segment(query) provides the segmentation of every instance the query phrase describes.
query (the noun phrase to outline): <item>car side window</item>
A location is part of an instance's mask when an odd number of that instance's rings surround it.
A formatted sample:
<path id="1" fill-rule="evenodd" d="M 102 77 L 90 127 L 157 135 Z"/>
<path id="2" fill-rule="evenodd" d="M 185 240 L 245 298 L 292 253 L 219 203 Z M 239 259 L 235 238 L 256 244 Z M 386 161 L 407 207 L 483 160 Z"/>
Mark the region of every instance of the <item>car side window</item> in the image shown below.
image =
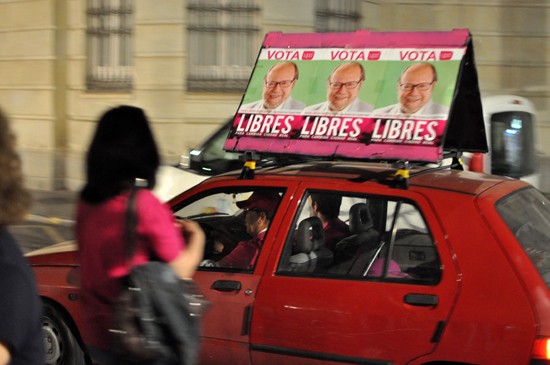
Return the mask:
<path id="1" fill-rule="evenodd" d="M 216 190 L 205 192 L 189 201 L 185 201 L 174 208 L 175 218 L 184 219 L 192 219 L 198 222 L 205 233 L 207 239 L 204 256 L 200 265 L 203 270 L 238 271 L 252 271 L 262 248 L 263 240 L 269 228 L 272 219 L 275 214 L 283 194 L 283 189 L 249 188 L 236 188 L 228 190 L 227 188 L 222 191 Z"/>
<path id="2" fill-rule="evenodd" d="M 352 195 L 329 191 L 309 191 L 306 195 L 296 217 L 294 226 L 287 238 L 278 268 L 277 274 L 293 276 L 310 276 L 336 278 L 401 281 L 431 284 L 438 282 L 441 275 L 439 257 L 427 224 L 420 211 L 412 202 L 400 200 L 391 200 L 385 197 Z"/>

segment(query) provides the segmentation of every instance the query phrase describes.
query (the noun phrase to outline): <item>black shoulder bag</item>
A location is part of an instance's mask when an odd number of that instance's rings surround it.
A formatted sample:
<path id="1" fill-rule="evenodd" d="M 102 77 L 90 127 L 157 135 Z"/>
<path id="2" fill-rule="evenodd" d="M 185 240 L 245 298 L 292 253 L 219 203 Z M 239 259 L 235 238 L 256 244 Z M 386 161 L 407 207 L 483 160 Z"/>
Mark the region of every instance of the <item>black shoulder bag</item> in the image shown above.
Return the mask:
<path id="1" fill-rule="evenodd" d="M 194 281 L 180 279 L 168 264 L 160 261 L 151 261 L 145 264 L 137 266 L 132 265 L 129 275 L 121 280 L 121 291 L 114 304 L 113 325 L 110 330 L 115 351 L 126 359 L 136 362 L 148 362 L 161 365 L 184 364 L 188 365 L 197 363 L 200 332 L 200 317 L 210 304 L 200 292 Z M 137 217 L 135 205 L 137 189 L 133 189 L 129 197 L 126 215 L 125 234 L 126 252 L 131 263 L 136 249 L 136 237 Z"/>

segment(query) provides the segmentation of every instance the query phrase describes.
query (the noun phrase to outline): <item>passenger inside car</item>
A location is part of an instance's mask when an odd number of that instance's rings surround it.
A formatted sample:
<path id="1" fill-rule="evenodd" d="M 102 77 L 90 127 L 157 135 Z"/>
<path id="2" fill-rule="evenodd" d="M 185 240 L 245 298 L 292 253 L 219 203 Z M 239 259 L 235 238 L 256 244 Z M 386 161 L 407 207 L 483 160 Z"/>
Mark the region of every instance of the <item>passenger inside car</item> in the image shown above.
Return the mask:
<path id="1" fill-rule="evenodd" d="M 321 221 L 325 236 L 325 244 L 328 249 L 334 250 L 336 243 L 338 242 L 350 234 L 348 225 L 339 218 L 340 208 L 342 201 L 342 196 L 339 194 L 312 193 L 309 198 L 311 216 L 317 216 Z"/>
<path id="2" fill-rule="evenodd" d="M 289 237 L 279 267 L 279 272 L 308 273 L 315 276 L 360 278 L 382 280 L 412 280 L 419 282 L 434 283 L 440 281 L 441 271 L 435 246 L 423 217 L 418 207 L 403 200 L 387 200 L 382 197 L 351 195 L 335 191 L 312 191 L 307 196 L 296 219 L 297 225 L 295 233 Z M 326 266 L 326 256 L 318 255 L 324 251 L 315 252 L 315 247 L 326 247 L 317 231 L 322 222 L 319 217 L 322 205 L 313 202 L 328 198 L 332 205 L 332 219 L 336 219 L 350 229 L 349 233 L 332 246 L 331 264 Z M 309 230 L 307 235 L 302 234 L 305 226 Z M 325 229 L 325 243 L 330 236 Z M 305 212 L 309 211 L 314 216 L 308 218 Z M 311 221 L 314 217 L 318 222 Z M 301 255 L 296 254 L 301 250 Z M 321 262 L 320 257 L 325 257 Z"/>
<path id="3" fill-rule="evenodd" d="M 335 266 L 332 271 L 338 273 L 346 273 L 350 274 L 356 272 L 361 273 L 363 268 L 372 259 L 379 244 L 379 235 L 378 231 L 374 229 L 374 224 L 369 205 L 365 202 L 353 204 L 349 211 L 349 222 L 351 235 L 343 239 L 336 244 L 334 249 L 335 255 Z"/>
<path id="4" fill-rule="evenodd" d="M 367 272 L 367 276 L 372 277 L 380 277 L 384 274 L 385 258 L 376 258 L 370 268 L 371 269 Z M 390 260 L 387 275 L 387 277 L 392 278 L 404 278 L 408 277 L 408 274 L 404 273 L 397 262 L 393 260 Z"/>
<path id="5" fill-rule="evenodd" d="M 407 273 L 403 272 L 399 263 L 394 260 L 393 251 L 392 254 L 392 258 L 388 259 L 388 248 L 383 241 L 373 257 L 371 262 L 368 267 L 364 271 L 363 276 L 374 277 L 400 278 L 406 278 L 410 276 Z"/>
<path id="6" fill-rule="evenodd" d="M 318 272 L 324 270 L 332 264 L 333 260 L 333 252 L 325 246 L 325 232 L 323 228 L 322 222 L 318 217 L 314 216 L 305 219 L 301 221 L 294 234 L 294 240 L 292 250 L 292 254 L 288 260 L 288 267 L 290 271 L 299 272 Z"/>

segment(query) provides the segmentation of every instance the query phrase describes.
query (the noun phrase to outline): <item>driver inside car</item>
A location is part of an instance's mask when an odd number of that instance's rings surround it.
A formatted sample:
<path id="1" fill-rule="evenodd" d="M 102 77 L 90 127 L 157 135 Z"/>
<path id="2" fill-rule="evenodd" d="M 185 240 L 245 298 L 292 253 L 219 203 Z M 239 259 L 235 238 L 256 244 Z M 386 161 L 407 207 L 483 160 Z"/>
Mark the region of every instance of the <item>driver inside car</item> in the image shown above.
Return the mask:
<path id="1" fill-rule="evenodd" d="M 244 211 L 244 218 L 247 232 L 252 238 L 238 243 L 236 247 L 226 256 L 216 262 L 212 260 L 203 260 L 200 266 L 209 267 L 218 267 L 243 269 L 247 270 L 253 268 L 258 255 L 266 233 L 279 201 L 280 197 L 278 193 L 265 191 L 256 191 L 246 200 L 237 202 L 236 205 Z M 220 244 L 222 242 L 218 242 L 218 249 Z"/>

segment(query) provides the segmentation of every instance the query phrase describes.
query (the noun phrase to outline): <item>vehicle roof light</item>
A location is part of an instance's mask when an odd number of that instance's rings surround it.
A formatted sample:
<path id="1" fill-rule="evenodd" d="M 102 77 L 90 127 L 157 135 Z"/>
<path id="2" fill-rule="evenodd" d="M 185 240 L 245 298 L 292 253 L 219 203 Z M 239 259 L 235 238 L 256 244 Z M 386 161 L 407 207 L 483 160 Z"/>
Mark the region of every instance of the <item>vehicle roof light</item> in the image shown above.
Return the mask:
<path id="1" fill-rule="evenodd" d="M 546 337 L 542 338 L 538 338 L 535 340 L 532 352 L 532 357 L 536 359 L 543 359 L 550 360 L 550 338 Z"/>

